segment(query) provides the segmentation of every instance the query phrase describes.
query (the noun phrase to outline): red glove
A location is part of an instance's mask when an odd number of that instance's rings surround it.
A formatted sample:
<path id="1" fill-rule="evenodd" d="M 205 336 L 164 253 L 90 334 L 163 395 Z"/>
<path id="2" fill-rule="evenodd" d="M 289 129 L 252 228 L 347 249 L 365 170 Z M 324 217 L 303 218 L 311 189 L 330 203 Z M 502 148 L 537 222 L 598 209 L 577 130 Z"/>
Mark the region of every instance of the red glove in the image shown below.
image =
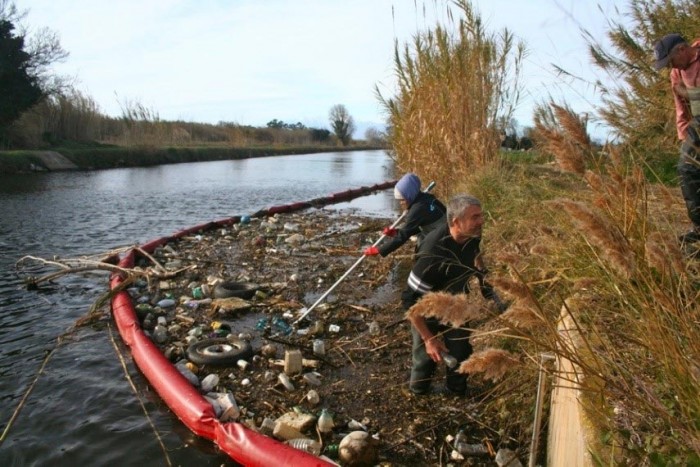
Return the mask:
<path id="1" fill-rule="evenodd" d="M 382 234 L 389 237 L 393 237 L 397 235 L 397 231 L 395 228 L 391 227 L 385 227 L 382 232 Z"/>
<path id="2" fill-rule="evenodd" d="M 376 246 L 372 246 L 367 248 L 366 248 L 363 253 L 366 256 L 374 256 L 379 254 L 379 251 L 377 247 Z"/>

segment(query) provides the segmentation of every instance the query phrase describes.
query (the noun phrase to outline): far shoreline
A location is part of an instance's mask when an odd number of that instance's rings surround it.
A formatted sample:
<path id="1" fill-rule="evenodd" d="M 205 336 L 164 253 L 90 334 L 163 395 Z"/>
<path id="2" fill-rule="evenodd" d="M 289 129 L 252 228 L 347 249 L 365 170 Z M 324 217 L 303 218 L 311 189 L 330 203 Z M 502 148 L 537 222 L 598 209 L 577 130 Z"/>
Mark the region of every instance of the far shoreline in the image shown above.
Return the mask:
<path id="1" fill-rule="evenodd" d="M 344 147 L 316 146 L 295 146 L 281 147 L 277 146 L 255 147 L 168 147 L 163 148 L 102 146 L 83 148 L 58 148 L 42 150 L 24 150 L 0 151 L 0 175 L 73 170 L 81 171 L 136 167 L 146 167 L 169 164 L 242 159 L 283 155 L 296 155 L 332 152 L 342 152 L 376 150 L 387 150 L 387 147 L 371 145 Z"/>

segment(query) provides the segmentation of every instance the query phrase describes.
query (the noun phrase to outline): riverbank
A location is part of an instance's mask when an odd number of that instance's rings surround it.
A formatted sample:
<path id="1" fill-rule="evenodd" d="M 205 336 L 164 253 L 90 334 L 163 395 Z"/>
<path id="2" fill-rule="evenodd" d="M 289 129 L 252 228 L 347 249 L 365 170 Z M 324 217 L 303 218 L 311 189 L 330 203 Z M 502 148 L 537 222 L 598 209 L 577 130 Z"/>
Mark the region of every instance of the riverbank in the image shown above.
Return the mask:
<path id="1" fill-rule="evenodd" d="M 384 149 L 380 147 L 368 146 L 335 147 L 325 146 L 287 146 L 233 147 L 170 147 L 164 148 L 104 146 L 80 148 L 56 148 L 50 151 L 36 150 L 0 151 L 0 174 L 9 174 L 66 170 L 95 170 L 130 167 L 144 167 L 167 164 L 228 160 L 234 160 L 281 155 L 314 154 L 312 153 L 358 151 Z M 62 164 L 51 163 L 62 158 Z"/>

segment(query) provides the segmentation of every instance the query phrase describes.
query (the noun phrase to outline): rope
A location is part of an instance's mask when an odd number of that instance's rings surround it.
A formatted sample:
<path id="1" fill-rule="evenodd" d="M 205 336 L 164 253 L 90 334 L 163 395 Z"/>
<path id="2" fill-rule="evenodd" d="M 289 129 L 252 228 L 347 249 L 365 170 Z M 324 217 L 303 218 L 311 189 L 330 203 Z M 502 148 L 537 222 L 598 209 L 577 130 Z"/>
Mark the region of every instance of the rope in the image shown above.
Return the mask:
<path id="1" fill-rule="evenodd" d="M 127 280 L 124 284 L 120 284 L 120 288 L 115 288 L 115 291 L 110 291 L 103 295 L 95 301 L 86 314 L 82 317 L 77 319 L 75 323 L 64 333 L 57 337 L 56 344 L 52 349 L 48 351 L 40 367 L 28 389 L 27 389 L 0 436 L 0 447 L 6 438 L 14 422 L 25 405 L 28 398 L 37 383 L 39 378 L 43 373 L 46 366 L 56 350 L 61 346 L 64 340 L 78 329 L 89 324 L 96 316 L 102 303 L 114 293 L 123 289 L 131 281 Z"/>
<path id="2" fill-rule="evenodd" d="M 7 424 L 0 438 L 0 446 L 1 446 L 14 422 L 25 404 L 28 397 L 32 391 L 40 376 L 43 372 L 46 365 L 55 351 L 61 343 L 62 337 L 58 337 L 58 345 L 48 352 L 41 365 L 33 381 L 28 388 Z"/>
<path id="3" fill-rule="evenodd" d="M 167 449 L 164 444 L 160 435 L 141 398 L 133 381 L 128 372 L 125 360 L 114 338 L 113 330 L 111 324 L 108 323 L 109 336 L 124 371 L 124 374 L 132 389 L 149 423 L 164 454 L 166 463 L 169 467 L 173 465 L 169 457 Z"/>

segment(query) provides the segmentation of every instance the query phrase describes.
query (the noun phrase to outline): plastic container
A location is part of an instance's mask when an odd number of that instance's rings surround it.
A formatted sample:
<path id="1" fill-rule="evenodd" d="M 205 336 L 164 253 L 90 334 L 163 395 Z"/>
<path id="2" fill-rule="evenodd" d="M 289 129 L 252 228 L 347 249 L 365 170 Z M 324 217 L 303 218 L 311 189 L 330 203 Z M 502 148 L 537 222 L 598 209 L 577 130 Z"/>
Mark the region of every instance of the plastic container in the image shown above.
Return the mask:
<path id="1" fill-rule="evenodd" d="M 313 341 L 313 353 L 318 356 L 324 356 L 325 354 L 325 342 L 321 339 L 317 339 Z"/>
<path id="2" fill-rule="evenodd" d="M 448 353 L 442 351 L 441 356 L 447 367 L 451 368 L 455 368 L 458 364 L 459 363 L 457 359 Z"/>
<path id="3" fill-rule="evenodd" d="M 455 450 L 465 457 L 484 456 L 489 454 L 487 447 L 480 443 L 469 443 L 466 435 L 463 431 L 459 431 L 456 436 L 454 442 Z"/>
<path id="4" fill-rule="evenodd" d="M 321 385 L 321 381 L 317 375 L 313 373 L 304 373 L 302 377 L 306 384 L 310 386 L 314 386 L 316 387 Z"/>
<path id="5" fill-rule="evenodd" d="M 177 364 L 176 367 L 179 372 L 195 387 L 199 387 L 200 383 L 196 375 L 184 364 Z"/>
<path id="6" fill-rule="evenodd" d="M 292 331 L 292 327 L 283 319 L 276 316 L 271 319 L 272 327 L 279 332 L 284 335 L 289 335 Z"/>
<path id="7" fill-rule="evenodd" d="M 153 340 L 157 343 L 162 344 L 166 342 L 168 338 L 167 328 L 164 326 L 159 324 L 155 326 L 153 333 Z"/>
<path id="8" fill-rule="evenodd" d="M 173 299 L 169 298 L 165 298 L 157 302 L 157 306 L 163 308 L 168 308 L 173 307 L 176 305 L 176 301 Z"/>
<path id="9" fill-rule="evenodd" d="M 203 392 L 209 392 L 215 388 L 219 384 L 219 379 L 218 375 L 212 373 L 203 378 L 200 384 Z"/>
<path id="10" fill-rule="evenodd" d="M 334 426 L 334 423 L 332 415 L 326 409 L 322 409 L 321 414 L 318 419 L 317 424 L 318 428 L 321 433 L 326 433 L 331 432 Z"/>
<path id="11" fill-rule="evenodd" d="M 316 456 L 319 456 L 322 448 L 321 443 L 315 440 L 306 438 L 296 438 L 296 439 L 287 440 L 286 444 L 292 447 L 309 453 Z"/>
<path id="12" fill-rule="evenodd" d="M 313 406 L 317 405 L 320 401 L 320 397 L 317 391 L 316 391 L 312 389 L 307 393 L 306 398 L 309 403 Z"/>
<path id="13" fill-rule="evenodd" d="M 284 372 L 283 372 L 278 375 L 278 379 L 281 384 L 289 391 L 293 391 L 295 388 L 290 379 Z"/>
<path id="14" fill-rule="evenodd" d="M 237 420 L 241 412 L 234 397 L 232 393 L 226 393 L 219 396 L 218 402 L 222 409 L 222 412 L 219 418 L 222 422 L 234 421 Z"/>

